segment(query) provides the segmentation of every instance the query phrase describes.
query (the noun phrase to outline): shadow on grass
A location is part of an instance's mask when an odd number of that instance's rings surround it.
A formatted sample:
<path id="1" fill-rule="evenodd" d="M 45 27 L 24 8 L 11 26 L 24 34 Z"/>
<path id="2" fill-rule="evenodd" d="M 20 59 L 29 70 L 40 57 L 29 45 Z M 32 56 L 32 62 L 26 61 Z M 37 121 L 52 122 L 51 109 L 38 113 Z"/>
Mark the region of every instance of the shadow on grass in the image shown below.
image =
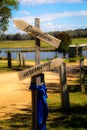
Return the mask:
<path id="1" fill-rule="evenodd" d="M 74 103 L 73 105 L 70 109 L 69 113 L 67 114 L 63 113 L 60 107 L 60 109 L 54 109 L 56 108 L 50 109 L 49 110 L 49 114 L 48 123 L 47 123 L 49 127 L 48 127 L 49 129 L 47 130 L 53 130 L 55 127 L 55 130 L 60 129 L 58 130 L 62 129 L 60 130 L 64 129 L 65 130 L 76 130 L 78 127 L 78 129 L 81 128 L 81 130 L 87 130 L 87 104 L 83 105 L 85 106 L 79 106 L 81 105 L 76 106 Z M 52 116 L 52 112 L 53 114 L 55 116 Z"/>
<path id="2" fill-rule="evenodd" d="M 86 130 L 87 128 L 87 104 L 86 104 L 83 106 L 72 104 L 72 105 L 69 112 L 67 113 L 69 114 L 64 113 L 61 108 L 59 108 L 53 107 L 55 108 L 50 107 L 49 110 L 49 114 L 47 122 L 47 130 L 78 130 L 76 129 Z M 31 130 L 31 110 L 27 108 L 22 109 L 20 110 L 24 113 L 18 114 L 16 114 L 11 117 L 12 118 L 7 120 L 1 121 L 0 122 L 0 130 Z"/>
<path id="3" fill-rule="evenodd" d="M 85 73 L 84 82 L 86 91 L 87 93 L 87 66 L 85 66 L 85 70 L 84 75 Z"/>
<path id="4" fill-rule="evenodd" d="M 27 109 L 21 109 L 22 114 L 21 112 L 19 115 L 19 113 L 12 115 L 10 119 L 5 119 L 7 120 L 0 121 L 0 127 L 1 129 L 0 130 L 30 130 L 31 128 L 31 109 L 25 108 Z"/>
<path id="5" fill-rule="evenodd" d="M 27 66 L 22 67 L 24 66 L 19 67 L 21 66 L 12 66 L 12 68 L 10 69 L 17 71 L 21 71 L 28 68 L 33 67 L 31 66 L 27 65 L 29 66 L 25 65 Z"/>
<path id="6" fill-rule="evenodd" d="M 80 85 L 68 85 L 69 91 L 69 92 L 73 93 L 77 92 L 81 92 L 81 90 Z"/>
<path id="7" fill-rule="evenodd" d="M 0 72 L 4 72 L 17 71 L 21 71 L 28 68 L 29 68 L 33 66 L 28 66 L 30 65 L 22 67 L 17 66 L 13 66 L 10 68 L 9 68 L 6 66 L 0 67 Z"/>

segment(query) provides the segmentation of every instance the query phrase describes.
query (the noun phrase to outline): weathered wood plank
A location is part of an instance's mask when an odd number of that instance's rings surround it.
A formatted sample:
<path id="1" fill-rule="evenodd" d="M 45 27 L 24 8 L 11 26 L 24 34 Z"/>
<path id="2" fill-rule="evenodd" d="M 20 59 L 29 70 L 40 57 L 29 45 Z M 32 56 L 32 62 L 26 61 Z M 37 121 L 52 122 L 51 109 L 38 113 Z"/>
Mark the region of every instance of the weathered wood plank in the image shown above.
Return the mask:
<path id="1" fill-rule="evenodd" d="M 18 72 L 18 75 L 20 80 L 24 79 L 30 76 L 31 77 L 35 75 L 39 74 L 48 70 L 53 70 L 58 68 L 58 66 L 60 66 L 64 60 L 65 59 L 58 58 L 54 58 L 56 59 L 51 60 L 48 62 L 41 64 L 35 66 L 28 69 L 24 70 L 20 72 Z"/>
<path id="2" fill-rule="evenodd" d="M 57 48 L 58 48 L 58 47 L 60 43 L 62 41 L 52 36 L 47 33 L 45 33 L 36 27 L 34 27 L 31 25 L 22 20 L 15 20 L 13 21 L 17 27 L 18 28 L 23 31 L 31 35 L 32 35 L 32 36 L 44 41 L 45 42 Z"/>

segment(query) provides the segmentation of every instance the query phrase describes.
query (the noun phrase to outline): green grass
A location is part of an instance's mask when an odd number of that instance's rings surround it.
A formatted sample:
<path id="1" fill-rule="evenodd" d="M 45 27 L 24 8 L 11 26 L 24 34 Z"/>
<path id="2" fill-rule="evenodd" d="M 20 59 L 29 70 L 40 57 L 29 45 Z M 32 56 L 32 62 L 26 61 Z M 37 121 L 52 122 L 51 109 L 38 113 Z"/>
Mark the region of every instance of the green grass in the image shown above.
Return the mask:
<path id="1" fill-rule="evenodd" d="M 82 92 L 78 92 L 72 93 L 70 91 L 70 111 L 68 113 L 64 113 L 61 108 L 61 104 L 60 95 L 59 93 L 52 93 L 48 95 L 48 100 L 49 112 L 47 122 L 46 121 L 47 130 L 87 130 L 87 95 L 80 93 Z M 11 119 L 7 119 L 2 121 L 0 121 L 0 130 L 31 130 L 31 109 L 32 108 L 28 107 L 25 109 L 21 109 L 21 112 L 23 113 L 18 113 L 12 116 Z"/>
<path id="2" fill-rule="evenodd" d="M 29 47 L 27 46 L 31 47 L 35 47 L 34 41 L 32 40 L 27 41 L 29 40 L 25 41 L 0 41 L 0 48 L 14 48 L 25 47 Z"/>
<path id="3" fill-rule="evenodd" d="M 10 68 L 8 68 L 8 65 L 7 60 L 1 61 L 0 59 L 0 73 L 11 72 L 15 72 L 20 71 L 31 67 L 33 67 L 29 65 L 25 65 L 24 67 L 22 66 L 21 68 L 19 65 L 15 60 L 13 61 L 12 62 L 12 67 Z M 31 62 L 36 62 L 33 60 L 28 60 L 24 63 L 26 64 L 27 61 L 28 63 Z M 49 60 L 41 60 L 41 63 L 47 62 Z M 15 63 L 13 62 L 15 61 Z"/>
<path id="4" fill-rule="evenodd" d="M 8 64 L 7 60 L 0 60 L 0 73 L 8 72 L 12 72 L 16 71 L 14 72 L 26 69 L 33 66 L 27 65 L 27 62 L 29 65 L 29 62 L 36 62 L 33 60 L 26 60 L 25 62 L 25 66 L 23 67 L 24 66 L 20 67 L 16 60 L 12 60 L 12 67 L 10 68 L 8 68 Z M 50 60 L 48 59 L 43 60 L 45 59 L 41 60 L 41 64 L 45 62 L 48 62 Z M 5 58 L 4 57 L 4 59 L 5 59 Z"/>
<path id="5" fill-rule="evenodd" d="M 24 40 L 20 41 L 0 41 L 0 48 L 28 48 L 26 47 L 32 48 L 30 47 L 34 48 L 35 46 L 35 40 Z M 70 44 L 87 44 L 87 38 L 74 38 L 73 40 L 72 38 L 72 43 Z M 45 48 L 43 47 L 48 48 L 54 48 L 52 46 L 47 43 L 46 43 L 42 41 L 41 42 L 41 47 Z"/>
<path id="6" fill-rule="evenodd" d="M 72 38 L 72 43 L 70 44 L 87 44 L 87 38 L 74 38 L 73 40 Z"/>
<path id="7" fill-rule="evenodd" d="M 8 72 L 12 72 L 16 71 L 14 72 L 19 71 L 25 69 L 32 66 L 27 65 L 29 66 L 26 65 L 25 67 L 20 67 L 18 63 L 13 61 L 15 61 L 14 59 L 12 62 L 12 67 L 10 68 L 8 68 L 8 64 L 7 60 L 3 60 L 5 61 L 0 61 L 0 73 Z M 32 60 L 32 62 L 33 62 L 33 61 Z"/>
<path id="8" fill-rule="evenodd" d="M 49 115 L 47 124 L 47 128 L 49 128 L 46 130 L 86 130 L 87 128 L 87 123 L 86 125 L 87 119 L 87 111 L 86 113 L 87 105 L 87 95 L 80 93 L 82 92 L 77 92 L 71 93 L 71 91 L 69 95 L 70 99 L 70 111 L 68 113 L 64 113 L 61 108 L 60 105 L 60 95 L 58 94 L 54 94 L 50 95 L 49 99 L 50 98 L 49 100 L 48 98 L 48 102 L 50 102 Z"/>
<path id="9" fill-rule="evenodd" d="M 7 67 L 7 62 L 1 62 L 0 60 L 0 73 L 5 72 L 11 72 L 13 70 Z"/>
<path id="10" fill-rule="evenodd" d="M 75 56 L 77 57 L 69 58 L 64 60 L 65 63 L 72 63 L 73 62 L 74 63 L 80 61 L 82 59 L 84 59 L 84 57 L 83 57 Z"/>
<path id="11" fill-rule="evenodd" d="M 0 41 L 0 48 L 28 48 L 26 47 L 30 48 L 34 48 L 35 46 L 35 40 L 23 40 L 21 41 Z M 52 46 L 42 41 L 41 42 L 41 47 L 48 47 L 46 48 L 52 47 Z"/>

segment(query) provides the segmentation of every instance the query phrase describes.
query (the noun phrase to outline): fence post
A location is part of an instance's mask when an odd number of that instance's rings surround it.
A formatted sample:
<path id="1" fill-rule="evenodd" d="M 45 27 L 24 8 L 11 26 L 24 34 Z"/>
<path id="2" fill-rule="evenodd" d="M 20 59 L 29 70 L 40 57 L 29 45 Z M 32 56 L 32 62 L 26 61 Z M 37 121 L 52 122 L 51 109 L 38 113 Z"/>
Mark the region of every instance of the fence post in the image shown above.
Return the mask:
<path id="1" fill-rule="evenodd" d="M 85 91 L 84 78 L 84 59 L 80 59 L 80 85 L 82 93 L 83 93 L 87 92 Z"/>
<path id="2" fill-rule="evenodd" d="M 19 67 L 23 66 L 22 65 L 22 61 L 21 58 L 22 56 L 20 51 L 19 53 Z"/>
<path id="3" fill-rule="evenodd" d="M 62 63 L 60 67 L 60 77 L 61 91 L 61 103 L 63 110 L 67 112 L 68 111 L 70 107 L 69 100 L 69 93 L 66 81 L 66 64 L 64 63 Z"/>
<path id="4" fill-rule="evenodd" d="M 8 68 L 11 68 L 12 67 L 11 60 L 11 52 L 9 50 L 7 53 L 8 64 Z"/>
<path id="5" fill-rule="evenodd" d="M 23 51 L 22 53 L 22 65 L 24 68 L 25 64 L 25 57 Z"/>

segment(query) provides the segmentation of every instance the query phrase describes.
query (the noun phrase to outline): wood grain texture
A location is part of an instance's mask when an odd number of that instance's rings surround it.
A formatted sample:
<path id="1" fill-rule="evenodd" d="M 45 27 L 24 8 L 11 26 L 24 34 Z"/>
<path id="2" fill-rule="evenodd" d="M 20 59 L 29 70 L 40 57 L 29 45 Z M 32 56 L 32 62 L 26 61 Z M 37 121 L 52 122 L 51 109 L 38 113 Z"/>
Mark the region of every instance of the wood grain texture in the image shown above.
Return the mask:
<path id="1" fill-rule="evenodd" d="M 41 64 L 35 66 L 28 69 L 24 70 L 20 72 L 18 72 L 18 76 L 20 80 L 24 79 L 28 77 L 31 77 L 35 75 L 39 74 L 48 70 L 52 70 L 56 69 L 63 63 L 64 59 L 58 58 L 54 58 L 56 59 L 51 60 L 48 62 Z"/>
<path id="2" fill-rule="evenodd" d="M 31 25 L 22 20 L 14 20 L 13 22 L 15 23 L 16 27 L 25 32 L 33 36 L 34 37 L 35 37 L 53 46 L 57 48 L 58 48 L 58 47 L 60 44 L 61 40 L 58 39 L 52 36 L 47 33 L 45 33 L 36 27 L 34 27 Z"/>

